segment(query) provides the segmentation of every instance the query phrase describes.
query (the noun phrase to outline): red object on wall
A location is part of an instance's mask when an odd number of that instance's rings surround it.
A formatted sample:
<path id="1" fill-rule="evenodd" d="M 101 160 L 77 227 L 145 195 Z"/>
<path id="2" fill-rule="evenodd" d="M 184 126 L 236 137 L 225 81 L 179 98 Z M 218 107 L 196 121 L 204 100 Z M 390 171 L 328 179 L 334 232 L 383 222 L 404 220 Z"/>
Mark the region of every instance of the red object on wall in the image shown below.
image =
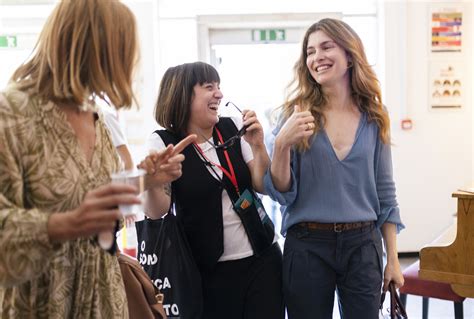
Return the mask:
<path id="1" fill-rule="evenodd" d="M 402 130 L 408 130 L 412 129 L 413 125 L 412 120 L 410 119 L 403 119 L 401 122 L 401 126 Z"/>

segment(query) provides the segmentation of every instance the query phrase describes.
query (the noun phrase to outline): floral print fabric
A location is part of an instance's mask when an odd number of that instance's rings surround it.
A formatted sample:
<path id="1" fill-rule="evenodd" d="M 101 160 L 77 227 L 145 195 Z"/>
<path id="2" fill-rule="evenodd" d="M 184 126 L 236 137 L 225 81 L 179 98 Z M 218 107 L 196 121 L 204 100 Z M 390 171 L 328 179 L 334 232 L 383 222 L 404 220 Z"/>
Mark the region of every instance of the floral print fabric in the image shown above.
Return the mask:
<path id="1" fill-rule="evenodd" d="M 0 318 L 128 318 L 128 311 L 123 283 L 117 259 L 98 247 L 92 238 L 85 238 L 54 245 L 48 239 L 47 222 L 51 213 L 69 211 L 79 206 L 87 192 L 110 181 L 110 172 L 118 171 L 119 159 L 100 115 L 96 123 L 96 141 L 92 161 L 88 163 L 65 114 L 53 103 L 42 104 L 36 99 L 10 85 L 0 96 Z"/>

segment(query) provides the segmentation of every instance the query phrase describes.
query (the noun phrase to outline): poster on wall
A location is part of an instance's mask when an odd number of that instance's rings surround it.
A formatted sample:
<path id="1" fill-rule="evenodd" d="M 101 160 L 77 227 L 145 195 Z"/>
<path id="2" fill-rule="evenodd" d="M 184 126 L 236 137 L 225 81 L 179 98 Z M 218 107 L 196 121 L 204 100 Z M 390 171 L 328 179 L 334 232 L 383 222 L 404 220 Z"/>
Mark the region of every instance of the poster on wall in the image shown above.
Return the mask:
<path id="1" fill-rule="evenodd" d="M 430 83 L 429 97 L 430 101 L 430 105 L 432 109 L 447 108 L 461 108 L 464 94 L 463 89 L 462 63 L 454 61 L 449 62 L 437 61 L 430 61 L 430 75 L 429 79 Z"/>
<path id="2" fill-rule="evenodd" d="M 462 27 L 463 23 L 462 18 L 462 13 L 461 9 L 436 9 L 431 12 L 431 52 L 461 52 L 462 44 Z"/>

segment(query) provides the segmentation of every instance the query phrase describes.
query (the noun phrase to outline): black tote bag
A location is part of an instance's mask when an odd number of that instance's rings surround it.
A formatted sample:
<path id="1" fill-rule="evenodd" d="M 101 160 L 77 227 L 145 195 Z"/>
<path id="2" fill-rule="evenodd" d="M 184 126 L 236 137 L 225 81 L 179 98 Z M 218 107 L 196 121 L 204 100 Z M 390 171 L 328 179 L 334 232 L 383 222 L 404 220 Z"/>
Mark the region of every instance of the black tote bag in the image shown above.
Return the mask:
<path id="1" fill-rule="evenodd" d="M 200 273 L 194 260 L 184 232 L 175 215 L 169 212 L 164 218 L 156 220 L 146 219 L 136 222 L 138 245 L 138 257 L 139 262 L 152 280 L 164 295 L 163 306 L 167 314 L 168 318 L 191 319 L 201 318 L 202 308 L 202 295 L 201 278 Z"/>

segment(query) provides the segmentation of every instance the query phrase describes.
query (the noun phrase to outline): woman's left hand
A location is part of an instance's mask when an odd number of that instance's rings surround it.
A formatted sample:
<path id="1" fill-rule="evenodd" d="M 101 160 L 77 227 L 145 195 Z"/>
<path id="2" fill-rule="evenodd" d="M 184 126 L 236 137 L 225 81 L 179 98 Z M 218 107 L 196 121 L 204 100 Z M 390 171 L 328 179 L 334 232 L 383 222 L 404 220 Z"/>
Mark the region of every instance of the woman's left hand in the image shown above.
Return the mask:
<path id="1" fill-rule="evenodd" d="M 394 282 L 395 286 L 395 288 L 399 288 L 403 286 L 404 284 L 404 279 L 398 258 L 394 258 L 396 260 L 388 261 L 384 271 L 383 290 L 384 292 L 388 290 L 389 284 L 390 282 Z"/>
<path id="2" fill-rule="evenodd" d="M 248 126 L 245 135 L 243 136 L 246 142 L 253 146 L 259 146 L 264 145 L 264 135 L 263 128 L 258 119 L 255 112 L 251 110 L 243 110 L 243 126 Z"/>

